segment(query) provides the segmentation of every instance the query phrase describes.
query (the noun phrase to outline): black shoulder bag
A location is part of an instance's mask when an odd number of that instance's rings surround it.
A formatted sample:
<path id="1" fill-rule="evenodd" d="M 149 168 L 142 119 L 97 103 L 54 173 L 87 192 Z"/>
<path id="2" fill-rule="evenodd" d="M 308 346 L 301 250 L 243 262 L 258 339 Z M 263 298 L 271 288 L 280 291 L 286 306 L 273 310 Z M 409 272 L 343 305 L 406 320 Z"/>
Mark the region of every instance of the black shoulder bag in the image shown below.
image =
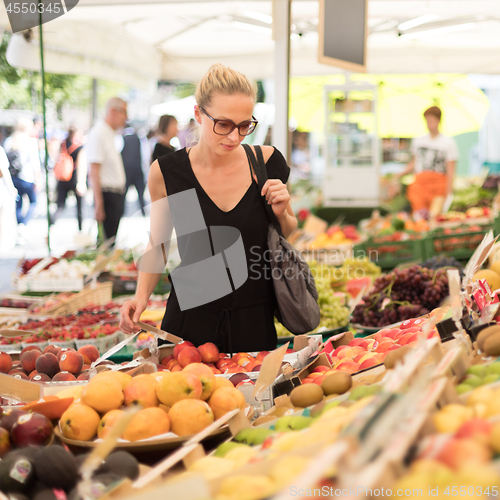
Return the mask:
<path id="1" fill-rule="evenodd" d="M 270 266 L 278 308 L 275 314 L 278 320 L 282 324 L 291 332 L 295 334 L 303 334 L 313 330 L 320 324 L 320 310 L 317 302 L 318 294 L 311 271 L 307 263 L 300 254 L 284 237 L 278 220 L 271 207 L 267 202 L 266 198 L 262 197 L 270 223 L 268 227 L 268 248 L 270 252 Z M 268 178 L 265 164 L 260 146 L 255 146 L 256 158 L 250 146 L 243 144 L 246 153 L 250 164 L 257 177 L 259 189 L 261 190 Z"/>

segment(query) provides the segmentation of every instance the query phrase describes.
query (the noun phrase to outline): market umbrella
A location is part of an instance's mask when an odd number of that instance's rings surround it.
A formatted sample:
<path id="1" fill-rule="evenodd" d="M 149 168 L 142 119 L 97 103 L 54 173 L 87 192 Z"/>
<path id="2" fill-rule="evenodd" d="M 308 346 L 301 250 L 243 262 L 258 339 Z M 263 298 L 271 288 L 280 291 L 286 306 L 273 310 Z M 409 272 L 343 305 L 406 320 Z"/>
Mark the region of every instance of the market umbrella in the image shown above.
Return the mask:
<path id="1" fill-rule="evenodd" d="M 351 81 L 375 84 L 378 88 L 378 133 L 380 137 L 415 137 L 428 133 L 422 113 L 430 106 L 437 105 L 443 110 L 441 130 L 444 134 L 451 136 L 479 130 L 489 107 L 489 101 L 482 91 L 477 87 L 464 75 L 368 75 L 356 74 L 351 76 Z M 291 82 L 291 116 L 297 120 L 299 131 L 323 131 L 324 119 L 323 88 L 325 84 L 343 84 L 338 75 L 332 77 L 293 78 Z M 355 120 L 360 123 L 360 127 L 369 131 L 371 125 L 362 122 L 367 121 L 367 116 L 360 113 Z"/>

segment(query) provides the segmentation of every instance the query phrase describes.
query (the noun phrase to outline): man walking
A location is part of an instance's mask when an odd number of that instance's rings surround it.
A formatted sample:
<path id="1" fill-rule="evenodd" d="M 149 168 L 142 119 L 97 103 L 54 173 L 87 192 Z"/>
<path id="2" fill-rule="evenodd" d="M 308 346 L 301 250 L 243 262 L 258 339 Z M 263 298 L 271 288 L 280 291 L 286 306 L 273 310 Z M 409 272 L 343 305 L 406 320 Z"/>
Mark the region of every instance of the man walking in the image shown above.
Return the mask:
<path id="1" fill-rule="evenodd" d="M 118 131 L 125 127 L 127 116 L 127 104 L 122 98 L 114 97 L 109 100 L 106 105 L 106 112 L 104 120 L 97 123 L 89 132 L 86 145 L 87 153 L 87 161 L 89 165 L 94 198 L 95 218 L 98 223 L 102 223 L 106 240 L 116 236 L 121 218 L 123 214 L 126 179 L 122 157 L 115 144 L 115 138 Z"/>

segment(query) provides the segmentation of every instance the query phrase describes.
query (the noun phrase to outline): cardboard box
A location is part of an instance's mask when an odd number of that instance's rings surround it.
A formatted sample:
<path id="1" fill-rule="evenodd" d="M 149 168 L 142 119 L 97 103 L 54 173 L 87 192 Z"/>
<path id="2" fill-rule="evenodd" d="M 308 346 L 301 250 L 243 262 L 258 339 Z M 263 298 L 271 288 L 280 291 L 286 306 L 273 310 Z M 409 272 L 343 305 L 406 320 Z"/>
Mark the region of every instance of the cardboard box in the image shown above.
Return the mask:
<path id="1" fill-rule="evenodd" d="M 0 396 L 7 399 L 20 402 L 29 403 L 27 402 L 38 401 L 42 396 L 42 385 L 38 383 L 20 379 L 14 377 L 6 374 L 0 374 Z"/>

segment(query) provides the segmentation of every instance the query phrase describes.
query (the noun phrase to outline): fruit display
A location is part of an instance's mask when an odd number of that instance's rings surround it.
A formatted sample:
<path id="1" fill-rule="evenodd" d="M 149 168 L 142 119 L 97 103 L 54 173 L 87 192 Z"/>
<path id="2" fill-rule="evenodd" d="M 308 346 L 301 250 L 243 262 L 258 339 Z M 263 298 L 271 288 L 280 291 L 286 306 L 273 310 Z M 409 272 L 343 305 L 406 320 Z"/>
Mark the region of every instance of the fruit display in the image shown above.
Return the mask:
<path id="1" fill-rule="evenodd" d="M 496 382 L 500 380 L 500 362 L 495 362 L 488 365 L 480 364 L 471 366 L 467 371 L 467 375 L 460 383 L 457 387 L 457 392 L 460 394 L 469 392 L 478 387 Z"/>
<path id="2" fill-rule="evenodd" d="M 400 270 L 396 269 L 392 272 L 377 278 L 370 293 L 363 297 L 363 303 L 356 306 L 352 315 L 352 322 L 365 326 L 381 327 L 427 314 L 433 309 L 438 307 L 443 299 L 448 295 L 448 278 L 445 270 L 441 269 L 435 271 L 415 265 L 407 269 Z"/>
<path id="3" fill-rule="evenodd" d="M 313 240 L 307 243 L 307 250 L 329 249 L 338 247 L 344 245 L 350 245 L 360 240 L 360 237 L 355 226 L 349 225 L 344 227 L 336 226 L 331 226 L 326 232 L 318 234 Z"/>
<path id="4" fill-rule="evenodd" d="M 421 267 L 434 270 L 443 269 L 452 269 L 454 268 L 458 270 L 460 275 L 463 276 L 463 267 L 461 263 L 457 259 L 443 255 L 438 255 L 440 256 L 435 256 L 421 263 Z"/>
<path id="5" fill-rule="evenodd" d="M 59 421 L 59 431 L 64 438 L 82 441 L 89 441 L 96 437 L 104 438 L 123 413 L 123 409 L 130 407 L 140 407 L 139 411 L 135 414 L 123 433 L 122 438 L 127 441 L 134 442 L 172 433 L 178 436 L 186 436 L 198 433 L 226 413 L 234 409 L 244 409 L 247 403 L 241 392 L 234 387 L 217 387 L 215 375 L 209 367 L 201 363 L 191 363 L 177 372 L 165 371 L 148 374 L 141 374 L 134 377 L 126 373 L 118 371 L 104 371 L 91 378 L 81 391 L 77 400 L 64 412 Z"/>
<path id="6" fill-rule="evenodd" d="M 341 266 L 337 268 L 333 267 L 329 269 L 327 275 L 330 279 L 331 286 L 336 291 L 349 291 L 349 285 L 357 284 L 362 280 L 362 285 L 369 284 L 381 274 L 381 268 L 371 261 L 365 256 L 352 258 L 346 258 Z M 311 269 L 315 269 L 312 265 Z M 326 274 L 323 271 L 323 276 Z"/>

